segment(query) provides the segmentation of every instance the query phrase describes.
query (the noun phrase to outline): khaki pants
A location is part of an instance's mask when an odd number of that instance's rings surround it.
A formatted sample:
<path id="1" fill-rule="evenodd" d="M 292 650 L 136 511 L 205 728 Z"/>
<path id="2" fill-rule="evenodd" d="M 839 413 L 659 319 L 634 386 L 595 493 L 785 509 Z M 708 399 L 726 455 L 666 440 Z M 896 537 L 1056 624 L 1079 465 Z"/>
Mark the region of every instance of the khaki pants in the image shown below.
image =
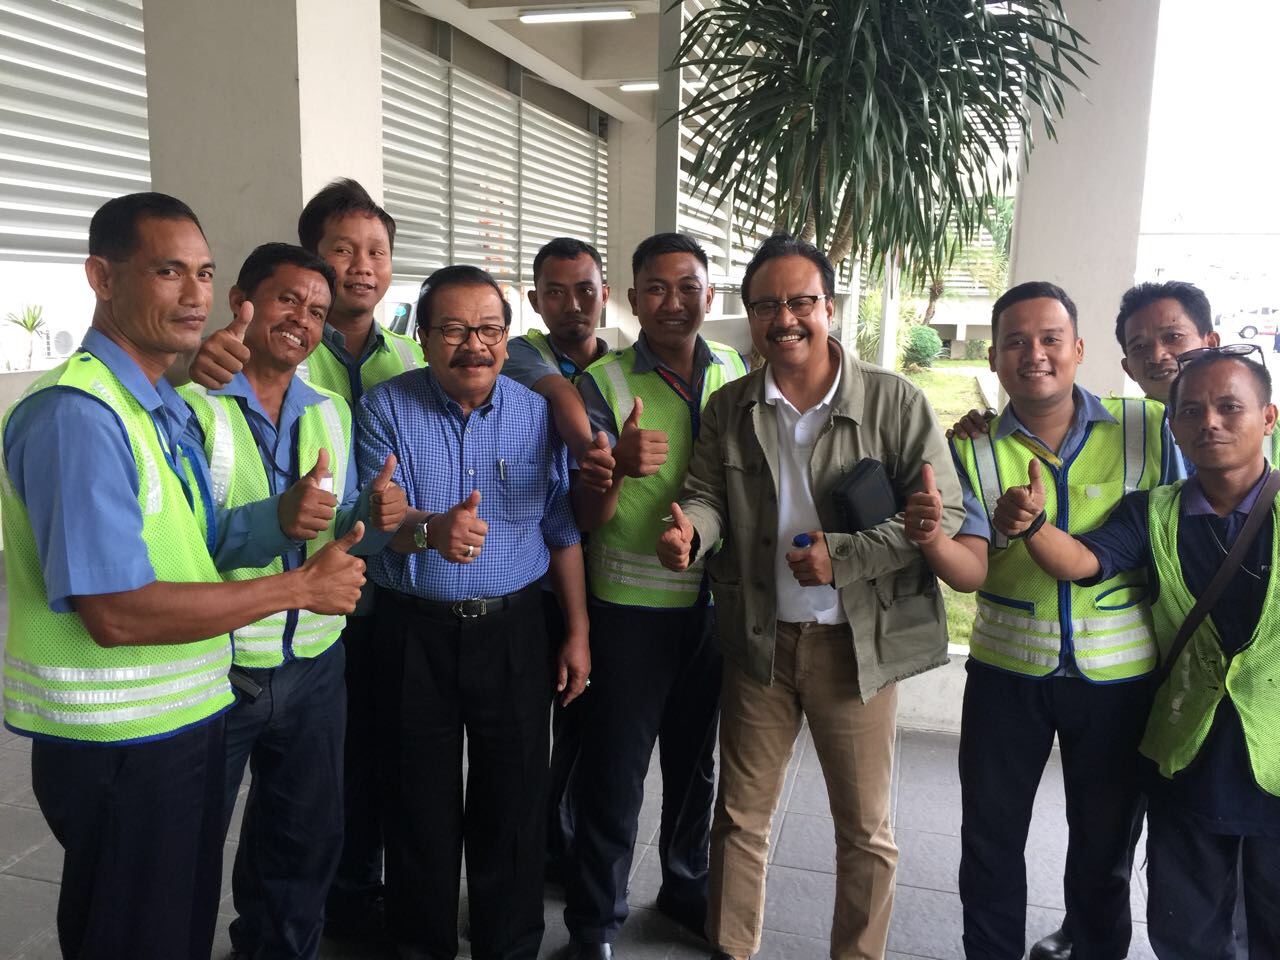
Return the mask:
<path id="1" fill-rule="evenodd" d="M 897 853 L 890 822 L 890 786 L 896 710 L 896 686 L 888 686 L 865 705 L 858 696 L 856 664 L 848 625 L 795 624 L 778 623 L 773 686 L 766 687 L 746 677 L 736 665 L 726 659 L 721 702 L 719 786 L 712 829 L 708 925 L 708 937 L 716 948 L 740 958 L 759 950 L 765 901 L 765 877 L 770 826 L 802 719 L 807 718 L 827 786 L 836 838 L 836 892 L 830 954 L 836 960 L 878 960 L 884 956 L 892 906 Z"/>

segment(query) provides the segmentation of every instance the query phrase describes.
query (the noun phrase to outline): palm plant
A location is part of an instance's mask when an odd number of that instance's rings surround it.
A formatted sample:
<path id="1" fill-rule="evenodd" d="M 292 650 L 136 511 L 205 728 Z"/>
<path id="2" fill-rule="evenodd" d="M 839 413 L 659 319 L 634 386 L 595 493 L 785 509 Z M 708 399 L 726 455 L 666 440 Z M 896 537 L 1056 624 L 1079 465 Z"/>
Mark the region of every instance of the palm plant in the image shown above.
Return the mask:
<path id="1" fill-rule="evenodd" d="M 28 348 L 27 369 L 31 368 L 33 360 L 35 337 L 37 333 L 45 328 L 46 322 L 43 317 L 43 311 L 40 305 L 30 305 L 25 307 L 20 311 L 13 311 L 7 314 L 5 318 L 6 322 L 20 327 L 28 333 Z"/>
<path id="2" fill-rule="evenodd" d="M 1060 0 L 1021 0 L 997 3 L 980 0 L 717 0 L 688 19 L 673 67 L 703 81 L 675 116 L 699 144 L 688 173 L 695 191 L 717 204 L 737 200 L 736 210 L 813 240 L 837 263 L 856 252 L 868 263 L 899 262 L 914 284 L 929 285 L 973 237 L 993 198 L 1004 194 L 1015 175 L 1012 148 L 1020 141 L 1028 151 L 1037 114 L 1050 138 L 1065 106 L 1064 91 L 1085 74 L 1085 37 L 1067 24 Z"/>

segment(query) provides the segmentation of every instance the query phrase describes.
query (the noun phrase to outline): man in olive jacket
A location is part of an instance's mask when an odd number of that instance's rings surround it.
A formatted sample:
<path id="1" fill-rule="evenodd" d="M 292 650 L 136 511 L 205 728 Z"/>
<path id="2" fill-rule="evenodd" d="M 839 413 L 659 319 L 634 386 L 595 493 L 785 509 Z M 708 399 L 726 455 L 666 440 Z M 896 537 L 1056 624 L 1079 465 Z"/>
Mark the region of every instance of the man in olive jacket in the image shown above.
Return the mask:
<path id="1" fill-rule="evenodd" d="M 720 726 L 721 770 L 712 833 L 708 935 L 720 958 L 746 958 L 760 948 L 769 824 L 802 719 L 807 717 L 828 788 L 837 841 L 837 886 L 831 942 L 833 959 L 884 956 L 897 860 L 889 807 L 897 681 L 946 663 L 946 620 L 937 582 L 896 517 L 860 533 L 840 533 L 831 490 L 863 457 L 882 461 L 900 502 L 921 486 L 921 466 L 931 462 L 944 505 L 942 530 L 952 536 L 963 518 L 959 483 L 942 434 L 924 395 L 902 377 L 854 359 L 828 337 L 833 312 L 834 270 L 813 245 L 776 235 L 762 246 L 747 269 L 742 288 L 754 343 L 768 366 L 720 389 L 705 409 L 683 494 L 656 549 L 663 564 L 676 571 L 723 540 L 707 564 L 725 661 Z"/>

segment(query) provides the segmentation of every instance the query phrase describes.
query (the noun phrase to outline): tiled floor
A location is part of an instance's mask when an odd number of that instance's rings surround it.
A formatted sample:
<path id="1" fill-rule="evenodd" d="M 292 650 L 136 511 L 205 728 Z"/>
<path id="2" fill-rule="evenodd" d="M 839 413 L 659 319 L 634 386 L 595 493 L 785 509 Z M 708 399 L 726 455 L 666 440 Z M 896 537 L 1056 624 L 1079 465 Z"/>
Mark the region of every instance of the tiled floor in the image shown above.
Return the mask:
<path id="1" fill-rule="evenodd" d="M 901 853 L 896 901 L 889 943 L 889 958 L 960 958 L 961 915 L 956 883 L 959 850 L 959 798 L 955 771 L 957 739 L 951 735 L 900 731 L 894 785 L 896 834 Z M 827 942 L 834 892 L 834 839 L 824 785 L 806 730 L 789 770 L 780 814 L 775 825 L 769 875 L 765 938 L 760 957 L 789 960 L 819 960 L 828 956 Z M 0 731 L 0 958 L 53 958 L 59 956 L 53 928 L 61 854 L 36 807 L 29 783 L 29 745 L 25 739 Z M 706 948 L 652 909 L 659 881 L 656 838 L 660 784 L 655 763 L 650 775 L 629 894 L 633 911 L 616 946 L 620 960 L 691 960 L 708 956 Z M 1057 927 L 1063 915 L 1061 879 L 1066 833 L 1060 767 L 1055 753 L 1046 771 L 1028 845 L 1029 888 L 1028 937 L 1031 941 Z M 556 957 L 568 940 L 559 915 L 563 904 L 558 892 L 549 889 L 546 906 L 547 931 L 541 956 Z M 1137 923 L 1130 957 L 1150 957 L 1143 923 Z M 1145 891 L 1140 875 L 1132 888 L 1135 918 L 1144 916 Z M 322 958 L 372 957 L 326 943 Z M 224 923 L 213 956 L 222 957 L 229 950 Z M 223 873 L 229 878 L 235 843 L 228 842 Z M 227 921 L 231 912 L 229 886 L 221 908 Z"/>

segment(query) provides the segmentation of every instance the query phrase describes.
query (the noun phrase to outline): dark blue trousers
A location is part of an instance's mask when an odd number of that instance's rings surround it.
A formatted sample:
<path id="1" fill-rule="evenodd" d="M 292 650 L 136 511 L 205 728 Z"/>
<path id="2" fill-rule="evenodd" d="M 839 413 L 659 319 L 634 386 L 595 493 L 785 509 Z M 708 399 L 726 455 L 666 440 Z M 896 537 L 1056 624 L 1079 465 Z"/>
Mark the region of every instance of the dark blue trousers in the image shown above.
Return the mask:
<path id="1" fill-rule="evenodd" d="M 552 710 L 552 743 L 547 810 L 547 855 L 548 877 L 563 875 L 563 862 L 571 843 L 573 834 L 573 803 L 570 783 L 578 758 L 582 736 L 583 698 L 579 697 L 566 707 L 555 701 Z M 542 598 L 547 635 L 553 647 L 562 642 L 565 634 L 565 625 L 556 595 L 550 591 L 543 591 Z"/>
<path id="2" fill-rule="evenodd" d="M 1163 960 L 1236 960 L 1237 956 L 1251 960 L 1276 960 L 1280 955 L 1280 838 L 1210 833 L 1192 819 L 1180 815 L 1173 806 L 1153 801 L 1148 813 L 1148 937 L 1157 956 Z M 1237 896 L 1242 892 L 1248 950 L 1239 950 L 1233 915 L 1238 912 Z"/>
<path id="3" fill-rule="evenodd" d="M 325 898 L 340 856 L 343 833 L 342 764 L 346 706 L 343 645 L 337 644 L 316 658 L 291 660 L 276 668 L 245 671 L 264 688 L 255 703 L 242 698 L 227 718 L 225 821 L 228 826 L 246 762 L 252 774 L 233 871 L 233 897 L 238 916 L 229 927 L 233 946 L 258 960 L 316 957 L 321 937 Z"/>
<path id="4" fill-rule="evenodd" d="M 209 957 L 214 937 L 221 882 L 225 756 L 224 721 L 221 716 L 168 738 L 128 745 L 83 744 L 37 739 L 32 748 L 32 783 L 40 809 L 65 852 L 57 916 L 60 948 L 67 960 L 167 960 Z"/>
<path id="5" fill-rule="evenodd" d="M 378 704 L 377 650 L 373 614 L 349 618 L 341 639 L 346 655 L 345 678 L 347 697 L 347 722 L 344 757 L 344 839 L 341 859 L 328 896 L 326 915 L 330 917 L 359 910 L 363 904 L 381 895 L 383 875 L 382 795 L 378 759 L 380 752 L 377 716 Z"/>
<path id="6" fill-rule="evenodd" d="M 644 791 L 644 783 L 655 742 L 660 744 L 663 790 L 659 842 L 663 899 L 685 913 L 705 912 L 714 775 L 713 753 L 718 719 L 722 660 L 714 641 L 714 613 L 703 601 L 689 609 L 663 610 L 616 606 L 592 601 L 590 607 L 593 686 L 582 697 L 582 742 L 573 780 L 574 835 L 566 877 L 565 922 L 574 940 L 591 943 L 612 942 L 628 914 L 626 894 Z"/>
<path id="7" fill-rule="evenodd" d="M 1062 761 L 1069 835 L 1064 880 L 1064 895 L 1074 960 L 1123 960 L 1132 935 L 1129 896 L 1132 830 L 1142 802 L 1137 748 L 1150 709 L 1151 691 L 1147 680 L 1101 685 L 1076 678 L 1029 679 L 970 660 L 963 706 L 959 765 L 962 799 L 961 859 L 959 881 L 964 917 L 964 947 L 967 960 L 1021 960 L 1026 950 L 1026 846 L 1035 795 L 1056 733 Z"/>

